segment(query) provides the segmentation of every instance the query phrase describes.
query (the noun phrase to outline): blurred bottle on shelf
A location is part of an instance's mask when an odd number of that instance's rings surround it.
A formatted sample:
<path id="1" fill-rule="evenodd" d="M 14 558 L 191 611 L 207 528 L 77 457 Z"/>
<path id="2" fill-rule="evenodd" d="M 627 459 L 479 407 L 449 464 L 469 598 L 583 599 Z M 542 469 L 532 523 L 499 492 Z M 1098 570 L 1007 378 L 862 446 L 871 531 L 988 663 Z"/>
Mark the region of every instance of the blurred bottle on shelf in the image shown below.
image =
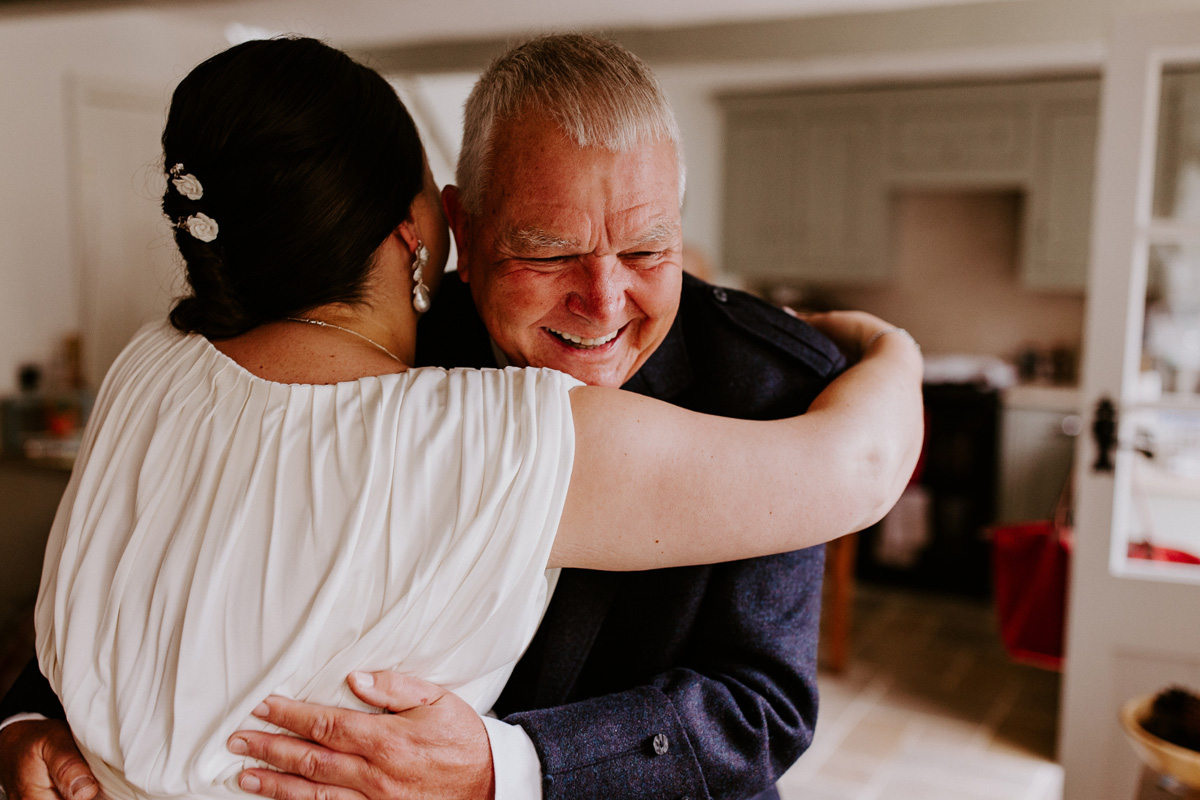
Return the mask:
<path id="1" fill-rule="evenodd" d="M 58 361 L 48 370 L 37 364 L 29 363 L 19 366 L 17 378 L 18 393 L 0 399 L 0 453 L 3 457 L 51 461 L 69 464 L 77 454 L 83 431 L 94 397 L 92 391 L 83 386 L 79 337 L 72 335 L 65 339 Z"/>

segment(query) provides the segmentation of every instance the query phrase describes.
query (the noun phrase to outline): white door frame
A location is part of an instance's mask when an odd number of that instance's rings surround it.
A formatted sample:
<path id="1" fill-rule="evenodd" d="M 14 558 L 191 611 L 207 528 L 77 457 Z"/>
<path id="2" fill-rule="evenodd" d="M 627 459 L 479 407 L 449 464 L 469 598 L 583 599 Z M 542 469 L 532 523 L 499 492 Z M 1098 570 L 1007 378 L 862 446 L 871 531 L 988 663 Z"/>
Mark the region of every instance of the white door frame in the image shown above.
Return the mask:
<path id="1" fill-rule="evenodd" d="M 1066 668 L 1061 723 L 1060 754 L 1065 770 L 1065 800 L 1126 800 L 1133 797 L 1139 766 L 1118 727 L 1117 710 L 1129 696 L 1156 691 L 1175 680 L 1200 685 L 1200 570 L 1173 570 L 1158 564 L 1140 565 L 1125 558 L 1126 536 L 1113 527 L 1130 518 L 1132 450 L 1126 445 L 1115 452 L 1116 471 L 1105 473 L 1092 470 L 1098 454 L 1092 436 L 1082 436 L 1077 446 L 1076 540 L 1072 566 Z M 1161 15 L 1131 16 L 1117 21 L 1103 87 L 1083 376 L 1083 407 L 1093 409 L 1101 398 L 1112 398 L 1119 410 L 1135 403 L 1144 311 L 1161 65 L 1181 59 L 1200 63 L 1200 11 Z M 1128 424 L 1120 425 L 1120 442 L 1129 443 Z"/>

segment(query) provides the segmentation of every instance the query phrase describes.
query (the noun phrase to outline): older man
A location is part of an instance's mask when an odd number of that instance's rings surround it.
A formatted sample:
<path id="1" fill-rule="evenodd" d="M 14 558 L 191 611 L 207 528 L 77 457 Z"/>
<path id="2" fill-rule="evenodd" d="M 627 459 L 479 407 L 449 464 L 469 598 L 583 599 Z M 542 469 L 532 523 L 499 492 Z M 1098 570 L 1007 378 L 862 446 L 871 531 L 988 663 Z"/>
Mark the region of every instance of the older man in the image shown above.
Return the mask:
<path id="1" fill-rule="evenodd" d="M 656 81 L 641 62 L 614 43 L 571 35 L 547 37 L 517 47 L 489 67 L 469 99 L 457 187 L 447 187 L 443 199 L 459 249 L 458 280 L 449 277 L 421 329 L 421 360 L 430 365 L 483 367 L 509 364 L 555 367 L 594 385 L 620 386 L 703 412 L 746 418 L 774 418 L 801 412 L 844 364 L 833 345 L 806 325 L 749 297 L 684 277 L 680 268 L 683 173 L 676 123 Z M 253 771 L 260 794 L 277 797 L 526 797 L 566 798 L 777 797 L 773 782 L 809 746 L 816 717 L 815 669 L 823 552 L 815 549 L 729 564 L 628 574 L 564 571 L 536 638 L 514 672 L 482 737 L 480 720 L 447 698 L 423 705 L 399 692 L 377 703 L 395 710 L 417 705 L 419 714 L 369 715 L 272 700 L 267 718 L 317 742 L 253 733 L 240 734 L 239 748 L 292 774 Z M 20 797 L 50 796 L 82 775 L 60 722 L 21 722 L 0 733 L 0 775 Z M 18 688 L 7 700 L 30 696 Z"/>

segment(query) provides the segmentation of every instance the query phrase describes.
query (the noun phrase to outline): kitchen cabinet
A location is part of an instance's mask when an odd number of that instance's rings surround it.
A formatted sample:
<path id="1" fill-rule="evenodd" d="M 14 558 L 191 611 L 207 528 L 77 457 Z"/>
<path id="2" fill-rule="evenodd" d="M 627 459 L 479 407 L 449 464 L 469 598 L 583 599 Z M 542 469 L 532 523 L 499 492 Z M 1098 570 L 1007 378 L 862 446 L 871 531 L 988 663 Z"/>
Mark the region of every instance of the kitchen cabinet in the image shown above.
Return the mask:
<path id="1" fill-rule="evenodd" d="M 794 201 L 792 192 L 797 183 L 791 179 L 796 170 L 794 163 L 797 142 L 790 115 L 781 111 L 759 109 L 746 112 L 729 121 L 726 131 L 726 149 L 730 162 L 726 172 L 725 203 L 729 225 L 725 241 L 727 269 L 739 272 L 783 276 L 794 261 L 794 249 L 797 239 L 794 227 Z"/>
<path id="2" fill-rule="evenodd" d="M 723 257 L 727 269 L 736 273 L 774 278 L 792 277 L 799 264 L 812 279 L 841 282 L 871 280 L 883 277 L 887 198 L 879 179 L 883 162 L 881 114 L 871 103 L 837 96 L 833 98 L 753 100 L 727 118 L 725 200 L 727 227 Z"/>
<path id="3" fill-rule="evenodd" d="M 1024 243 L 1020 269 L 1022 282 L 1032 289 L 1081 291 L 1086 287 L 1099 85 L 1098 79 L 1063 79 L 996 84 L 729 96 L 721 100 L 726 123 L 724 263 L 727 269 L 751 279 L 794 280 L 825 284 L 880 283 L 889 278 L 888 240 L 890 196 L 907 188 L 1014 189 L 1027 193 Z"/>
<path id="4" fill-rule="evenodd" d="M 882 162 L 880 113 L 865 103 L 813 104 L 799 110 L 795 122 L 798 147 L 794 162 L 799 167 L 793 174 L 798 176 L 794 190 L 796 228 L 794 246 L 797 261 L 806 265 L 811 278 L 843 282 L 864 281 L 883 277 L 886 224 L 886 195 L 878 179 Z"/>
<path id="5" fill-rule="evenodd" d="M 1060 495 L 1069 477 L 1073 460 L 1074 436 L 1081 432 L 1078 389 L 1032 385 L 1011 387 L 1003 392 L 1000 428 L 1000 468 L 997 503 L 997 522 L 1006 523 L 1051 519 Z"/>
<path id="6" fill-rule="evenodd" d="M 1042 289 L 1078 289 L 1086 286 L 1090 237 L 1095 153 L 1098 122 L 1099 86 L 1091 80 L 1034 87 L 1035 138 L 1033 151 L 1035 162 L 1028 185 L 1027 200 L 1027 223 L 1022 275 L 1027 286 Z"/>
<path id="7" fill-rule="evenodd" d="M 960 185 L 1019 182 L 1027 169 L 1029 157 L 1030 109 L 1028 94 L 1022 86 L 999 85 L 905 90 L 885 93 L 880 98 L 890 110 L 888 134 L 891 178 L 896 182 L 937 180 L 947 184 Z"/>

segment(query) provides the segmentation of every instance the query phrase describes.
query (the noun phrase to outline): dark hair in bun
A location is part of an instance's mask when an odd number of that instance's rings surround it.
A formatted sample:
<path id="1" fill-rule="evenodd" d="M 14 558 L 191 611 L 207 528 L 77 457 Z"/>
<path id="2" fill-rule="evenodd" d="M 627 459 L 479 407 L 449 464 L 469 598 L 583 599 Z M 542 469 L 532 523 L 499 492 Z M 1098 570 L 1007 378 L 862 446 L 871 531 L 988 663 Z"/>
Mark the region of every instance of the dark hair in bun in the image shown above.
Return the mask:
<path id="1" fill-rule="evenodd" d="M 169 316 L 175 328 L 217 339 L 239 335 L 260 324 L 290 316 L 325 303 L 359 301 L 375 250 L 407 214 L 423 185 L 424 155 L 414 123 L 392 88 L 379 74 L 313 38 L 283 38 L 239 44 L 201 63 L 175 89 L 162 141 L 167 171 L 178 165 L 202 185 L 202 197 L 192 201 L 168 181 L 161 208 L 175 225 L 175 240 L 184 258 L 192 295 L 179 300 Z M 184 221 L 202 212 L 220 227 L 216 237 L 207 243 L 190 232 Z"/>

